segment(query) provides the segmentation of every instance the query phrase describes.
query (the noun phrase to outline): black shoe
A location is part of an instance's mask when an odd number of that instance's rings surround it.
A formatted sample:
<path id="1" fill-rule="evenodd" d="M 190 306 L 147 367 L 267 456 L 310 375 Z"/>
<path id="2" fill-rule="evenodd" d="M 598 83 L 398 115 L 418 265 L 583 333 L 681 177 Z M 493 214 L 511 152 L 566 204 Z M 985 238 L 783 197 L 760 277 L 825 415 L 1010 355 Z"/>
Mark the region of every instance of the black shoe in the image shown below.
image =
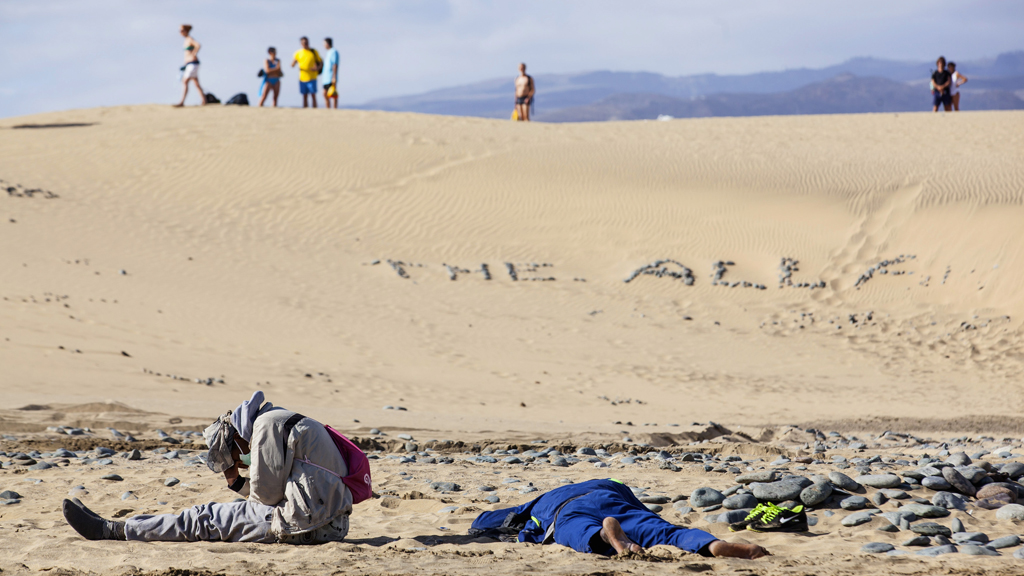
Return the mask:
<path id="1" fill-rule="evenodd" d="M 62 506 L 62 512 L 69 525 L 88 540 L 126 540 L 124 528 L 124 522 L 106 520 L 93 512 L 83 505 L 64 499 Z"/>
<path id="2" fill-rule="evenodd" d="M 774 504 L 769 503 L 767 504 L 758 504 L 743 520 L 729 525 L 729 530 L 733 532 L 738 532 L 746 530 L 751 523 L 756 521 L 767 511 L 775 507 Z"/>
<path id="3" fill-rule="evenodd" d="M 806 532 L 808 528 L 807 516 L 803 506 L 799 505 L 792 509 L 788 509 L 776 507 L 766 512 L 747 526 L 747 530 L 758 532 Z"/>

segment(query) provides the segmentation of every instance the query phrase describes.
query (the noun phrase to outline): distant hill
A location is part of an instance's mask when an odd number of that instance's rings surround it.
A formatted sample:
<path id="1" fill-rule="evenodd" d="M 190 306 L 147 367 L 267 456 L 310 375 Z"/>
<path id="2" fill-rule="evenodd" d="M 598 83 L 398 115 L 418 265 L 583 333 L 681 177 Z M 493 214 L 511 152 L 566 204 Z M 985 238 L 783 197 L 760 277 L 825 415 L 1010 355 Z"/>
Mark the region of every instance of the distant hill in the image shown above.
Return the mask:
<path id="1" fill-rule="evenodd" d="M 662 115 L 680 118 L 699 117 L 822 114 L 923 111 L 931 108 L 931 97 L 926 85 L 915 86 L 883 78 L 860 77 L 847 74 L 789 91 L 769 94 L 716 94 L 690 99 L 683 99 L 657 94 L 615 94 L 592 104 L 565 108 L 538 115 L 538 120 L 550 122 L 567 122 L 656 119 Z M 964 93 L 961 98 L 961 108 L 965 110 L 1024 109 L 1024 100 L 1005 90 L 988 90 L 976 92 Z"/>
<path id="2" fill-rule="evenodd" d="M 600 71 L 575 74 L 535 74 L 538 91 L 535 111 L 537 119 L 553 119 L 557 111 L 604 103 L 613 96 L 624 101 L 629 94 L 648 99 L 656 95 L 689 102 L 702 96 L 732 94 L 735 101 L 742 94 L 763 94 L 784 93 L 846 75 L 884 79 L 897 83 L 916 83 L 924 86 L 935 64 L 928 62 L 905 62 L 872 58 L 855 58 L 841 64 L 819 69 L 799 69 L 742 75 L 725 75 L 707 74 L 673 77 L 647 72 L 622 72 Z M 507 118 L 512 109 L 513 74 L 506 77 L 414 95 L 377 99 L 352 108 L 397 111 L 406 111 L 447 115 Z M 981 60 L 959 62 L 960 69 L 972 80 L 965 89 L 990 89 L 1006 91 L 1024 90 L 1024 50 Z M 1002 102 L 1006 95 L 994 97 Z"/>

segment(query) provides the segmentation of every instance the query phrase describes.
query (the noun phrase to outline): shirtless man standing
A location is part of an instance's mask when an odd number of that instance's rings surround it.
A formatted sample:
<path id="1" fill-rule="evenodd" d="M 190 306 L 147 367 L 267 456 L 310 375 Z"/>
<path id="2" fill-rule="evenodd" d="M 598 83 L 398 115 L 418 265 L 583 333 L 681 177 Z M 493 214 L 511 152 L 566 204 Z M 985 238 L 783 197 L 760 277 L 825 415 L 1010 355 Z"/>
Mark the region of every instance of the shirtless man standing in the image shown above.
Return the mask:
<path id="1" fill-rule="evenodd" d="M 533 78 L 526 74 L 526 66 L 524 62 L 519 65 L 520 74 L 515 81 L 515 103 L 518 121 L 530 121 L 529 112 L 535 93 L 535 86 Z"/>
<path id="2" fill-rule="evenodd" d="M 184 43 L 184 65 L 181 69 L 182 73 L 183 89 L 181 100 L 175 107 L 183 107 L 188 91 L 188 85 L 190 81 L 194 83 L 199 94 L 203 105 L 206 105 L 205 96 L 199 82 L 198 76 L 199 64 L 198 53 L 201 47 L 200 43 L 193 38 L 190 33 L 193 26 L 184 23 L 180 28 L 180 34 L 185 38 Z"/>

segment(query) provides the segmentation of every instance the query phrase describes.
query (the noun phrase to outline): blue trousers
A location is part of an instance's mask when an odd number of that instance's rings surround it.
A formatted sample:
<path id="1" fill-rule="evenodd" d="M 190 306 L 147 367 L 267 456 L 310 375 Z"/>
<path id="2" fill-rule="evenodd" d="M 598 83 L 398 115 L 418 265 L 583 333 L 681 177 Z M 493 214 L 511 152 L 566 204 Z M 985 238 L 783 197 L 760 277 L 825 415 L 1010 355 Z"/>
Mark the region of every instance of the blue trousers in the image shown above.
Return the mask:
<path id="1" fill-rule="evenodd" d="M 614 554 L 614 549 L 604 543 L 599 535 L 604 518 L 612 517 L 619 521 L 625 533 L 632 541 L 645 548 L 657 545 L 670 545 L 692 553 L 707 554 L 706 546 L 719 539 L 704 531 L 681 527 L 668 522 L 636 501 L 630 501 L 612 490 L 600 489 L 568 502 L 559 513 L 554 534 L 555 543 L 586 553 Z"/>

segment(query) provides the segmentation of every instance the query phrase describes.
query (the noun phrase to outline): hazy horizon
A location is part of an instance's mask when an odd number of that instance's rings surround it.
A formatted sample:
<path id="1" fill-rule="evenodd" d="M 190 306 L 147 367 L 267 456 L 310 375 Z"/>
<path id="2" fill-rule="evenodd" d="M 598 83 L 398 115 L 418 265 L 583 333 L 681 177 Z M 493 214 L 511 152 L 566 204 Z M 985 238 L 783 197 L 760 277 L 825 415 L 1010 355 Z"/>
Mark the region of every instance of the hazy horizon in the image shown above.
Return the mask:
<path id="1" fill-rule="evenodd" d="M 183 21 L 194 25 L 194 35 L 202 44 L 200 77 L 205 89 L 224 99 L 244 91 L 255 104 L 260 83 L 256 76 L 267 46 L 275 45 L 286 70 L 280 105 L 299 105 L 296 71 L 288 67 L 299 36 L 306 34 L 319 49 L 325 36 L 332 36 L 341 55 L 341 103 L 358 104 L 377 98 L 410 94 L 514 74 L 517 62 L 526 61 L 532 74 L 609 70 L 653 72 L 673 76 L 705 73 L 738 74 L 799 68 L 820 68 L 858 57 L 927 62 L 939 55 L 969 61 L 1019 49 L 1019 32 L 1024 24 L 1024 4 L 991 1 L 971 2 L 863 2 L 854 10 L 811 2 L 760 1 L 724 6 L 693 2 L 648 1 L 641 9 L 608 1 L 520 2 L 513 11 L 506 4 L 466 0 L 309 2 L 300 7 L 277 0 L 144 4 L 118 0 L 56 1 L 0 5 L 0 55 L 10 64 L 0 84 L 0 117 L 83 107 L 143 103 L 173 103 L 180 95 L 181 38 L 176 30 Z"/>

